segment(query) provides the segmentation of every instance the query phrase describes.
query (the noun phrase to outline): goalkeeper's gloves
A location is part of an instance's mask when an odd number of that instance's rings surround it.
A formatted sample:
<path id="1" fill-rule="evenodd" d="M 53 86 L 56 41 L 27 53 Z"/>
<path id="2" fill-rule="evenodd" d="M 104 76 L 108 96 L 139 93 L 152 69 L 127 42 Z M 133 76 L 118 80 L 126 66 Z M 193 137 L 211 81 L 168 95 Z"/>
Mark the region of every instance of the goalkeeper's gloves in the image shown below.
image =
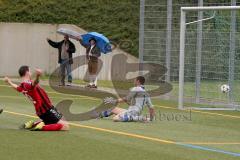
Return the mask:
<path id="1" fill-rule="evenodd" d="M 105 105 L 106 104 L 111 104 L 115 106 L 119 103 L 118 102 L 116 98 L 115 100 L 113 97 L 106 97 L 106 99 L 105 97 L 103 101 Z"/>

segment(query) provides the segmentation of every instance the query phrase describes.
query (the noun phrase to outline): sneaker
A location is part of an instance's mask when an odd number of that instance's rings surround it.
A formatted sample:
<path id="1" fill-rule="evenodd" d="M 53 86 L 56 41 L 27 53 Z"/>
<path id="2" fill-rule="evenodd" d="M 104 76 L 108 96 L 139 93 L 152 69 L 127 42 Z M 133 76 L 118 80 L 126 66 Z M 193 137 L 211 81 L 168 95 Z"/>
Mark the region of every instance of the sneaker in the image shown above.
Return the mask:
<path id="1" fill-rule="evenodd" d="M 57 86 L 61 87 L 66 85 L 62 83 L 61 83 Z"/>
<path id="2" fill-rule="evenodd" d="M 91 85 L 90 89 L 91 88 L 93 88 L 97 89 L 97 86 L 95 85 Z"/>
<path id="3" fill-rule="evenodd" d="M 68 81 L 67 86 L 72 86 L 72 84 L 73 83 L 69 82 Z"/>
<path id="4" fill-rule="evenodd" d="M 44 125 L 45 125 L 44 122 L 40 122 L 40 123 L 36 125 L 36 126 L 31 129 L 31 131 L 41 131 Z"/>
<path id="5" fill-rule="evenodd" d="M 18 128 L 22 129 L 31 129 L 33 127 L 34 123 L 34 121 L 32 120 L 30 121 L 29 121 L 25 123 Z"/>
<path id="6" fill-rule="evenodd" d="M 91 88 L 92 85 L 89 84 L 84 87 L 88 88 Z"/>
<path id="7" fill-rule="evenodd" d="M 3 111 L 3 109 L 0 109 L 0 115 Z"/>

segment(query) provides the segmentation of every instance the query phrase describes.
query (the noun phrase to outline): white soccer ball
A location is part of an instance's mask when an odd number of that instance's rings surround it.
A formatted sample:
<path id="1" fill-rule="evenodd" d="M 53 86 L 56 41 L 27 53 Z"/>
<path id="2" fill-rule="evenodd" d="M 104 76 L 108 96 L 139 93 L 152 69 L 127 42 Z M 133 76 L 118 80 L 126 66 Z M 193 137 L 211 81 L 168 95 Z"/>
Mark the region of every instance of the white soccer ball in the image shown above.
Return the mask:
<path id="1" fill-rule="evenodd" d="M 223 84 L 221 87 L 221 91 L 224 93 L 228 93 L 230 90 L 230 86 L 226 84 Z"/>

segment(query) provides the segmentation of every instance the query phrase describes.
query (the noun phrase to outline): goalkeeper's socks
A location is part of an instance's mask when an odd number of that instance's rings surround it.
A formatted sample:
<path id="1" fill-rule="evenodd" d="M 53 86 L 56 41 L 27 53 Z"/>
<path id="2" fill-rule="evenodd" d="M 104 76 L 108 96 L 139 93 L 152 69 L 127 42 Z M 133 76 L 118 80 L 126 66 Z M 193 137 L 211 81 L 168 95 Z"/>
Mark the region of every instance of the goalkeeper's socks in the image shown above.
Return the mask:
<path id="1" fill-rule="evenodd" d="M 53 124 L 45 125 L 42 127 L 42 131 L 58 131 L 62 129 L 63 125 L 64 124 L 56 123 L 58 124 Z"/>
<path id="2" fill-rule="evenodd" d="M 100 117 L 108 117 L 112 115 L 112 114 L 111 110 L 106 110 L 108 111 L 104 111 L 100 113 Z"/>
<path id="3" fill-rule="evenodd" d="M 120 115 L 119 118 L 120 121 L 123 122 L 129 122 L 133 121 L 133 117 L 126 114 L 122 115 Z"/>

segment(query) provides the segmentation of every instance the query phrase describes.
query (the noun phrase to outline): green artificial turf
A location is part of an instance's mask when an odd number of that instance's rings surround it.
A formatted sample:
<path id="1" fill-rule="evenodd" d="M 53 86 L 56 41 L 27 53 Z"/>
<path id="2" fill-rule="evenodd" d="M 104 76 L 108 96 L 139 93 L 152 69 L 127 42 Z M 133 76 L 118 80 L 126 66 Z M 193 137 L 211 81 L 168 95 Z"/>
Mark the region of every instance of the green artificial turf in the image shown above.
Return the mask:
<path id="1" fill-rule="evenodd" d="M 30 120 L 33 118 L 22 115 L 13 114 L 8 112 L 21 113 L 28 115 L 34 115 L 34 110 L 32 104 L 22 95 L 15 92 L 15 91 L 1 83 L 0 90 L 0 104 L 5 111 L 0 117 L 0 138 L 1 136 L 0 151 L 1 159 L 7 160 L 32 159 L 36 160 L 49 159 L 53 160 L 58 159 L 114 159 L 125 159 L 176 160 L 193 160 L 212 159 L 210 160 L 229 159 L 240 159 L 238 157 L 222 153 L 218 153 L 211 151 L 206 151 L 198 149 L 194 149 L 176 144 L 179 142 L 201 146 L 231 152 L 240 153 L 240 126 L 239 122 L 240 118 L 240 113 L 236 111 L 195 112 L 184 111 L 176 110 L 176 102 L 164 101 L 157 99 L 153 100 L 156 110 L 157 117 L 155 121 L 151 123 L 118 123 L 112 122 L 111 118 L 97 119 L 80 122 L 75 121 L 69 132 L 35 132 L 19 130 L 18 126 L 26 121 Z M 71 107 L 71 112 L 77 114 L 88 110 L 101 103 L 101 100 L 95 99 L 91 97 L 87 97 L 57 94 L 48 87 L 44 87 L 50 93 L 49 95 L 55 105 L 63 99 L 73 99 L 73 104 Z M 126 108 L 126 103 L 120 106 Z M 182 118 L 176 120 L 177 116 Z M 162 115 L 170 117 L 168 119 Z M 98 130 L 103 128 L 108 130 Z M 223 115 L 231 115 L 227 117 Z M 169 141 L 174 143 L 168 143 Z"/>

